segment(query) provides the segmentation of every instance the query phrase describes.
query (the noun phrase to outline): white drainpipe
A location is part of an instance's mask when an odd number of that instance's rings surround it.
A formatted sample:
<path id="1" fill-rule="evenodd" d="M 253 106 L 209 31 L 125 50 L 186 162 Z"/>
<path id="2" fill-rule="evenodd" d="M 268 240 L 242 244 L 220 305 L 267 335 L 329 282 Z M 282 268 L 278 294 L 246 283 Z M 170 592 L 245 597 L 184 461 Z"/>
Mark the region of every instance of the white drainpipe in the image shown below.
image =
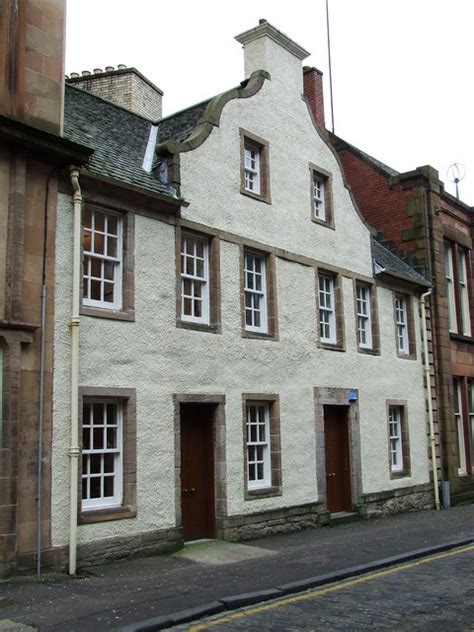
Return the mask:
<path id="1" fill-rule="evenodd" d="M 428 409 L 431 458 L 432 462 L 435 505 L 438 511 L 440 507 L 437 466 L 436 457 L 436 452 L 434 428 L 433 417 L 432 399 L 431 394 L 431 381 L 428 351 L 426 316 L 426 298 L 431 295 L 432 291 L 431 289 L 422 295 L 420 301 L 421 305 L 423 349 L 424 357 L 424 368 L 426 389 L 427 393 Z"/>
<path id="2" fill-rule="evenodd" d="M 79 181 L 79 172 L 77 168 L 71 166 L 69 170 L 73 193 L 73 288 L 71 318 L 71 410 L 70 447 L 69 451 L 70 461 L 70 517 L 69 540 L 69 574 L 73 576 L 76 572 L 77 548 L 78 487 L 78 474 L 80 450 L 79 445 L 78 407 L 79 395 L 78 379 L 79 369 L 79 318 L 80 296 L 81 250 L 81 224 L 82 196 Z"/>

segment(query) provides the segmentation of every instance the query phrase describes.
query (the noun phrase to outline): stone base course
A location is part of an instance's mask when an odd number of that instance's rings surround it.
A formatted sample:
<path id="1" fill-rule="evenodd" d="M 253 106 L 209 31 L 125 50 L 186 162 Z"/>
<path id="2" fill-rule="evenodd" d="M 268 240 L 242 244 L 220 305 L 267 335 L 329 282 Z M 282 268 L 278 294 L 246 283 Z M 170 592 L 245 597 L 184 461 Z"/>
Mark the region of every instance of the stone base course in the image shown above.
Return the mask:
<path id="1" fill-rule="evenodd" d="M 363 494 L 359 508 L 360 515 L 365 518 L 374 518 L 396 514 L 411 511 L 416 511 L 426 509 L 433 509 L 434 501 L 433 485 L 430 483 L 425 484 L 391 490 L 369 494 Z"/>

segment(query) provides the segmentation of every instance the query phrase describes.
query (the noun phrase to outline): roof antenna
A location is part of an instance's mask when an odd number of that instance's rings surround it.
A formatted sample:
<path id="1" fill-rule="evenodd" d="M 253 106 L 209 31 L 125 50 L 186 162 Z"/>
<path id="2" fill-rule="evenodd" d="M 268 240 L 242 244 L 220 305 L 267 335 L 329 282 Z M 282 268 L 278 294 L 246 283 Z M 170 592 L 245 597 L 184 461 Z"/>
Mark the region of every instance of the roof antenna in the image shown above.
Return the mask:
<path id="1" fill-rule="evenodd" d="M 454 163 L 449 166 L 446 174 L 448 178 L 451 182 L 455 183 L 456 189 L 456 197 L 459 201 L 459 189 L 458 185 L 461 180 L 465 177 L 466 173 L 465 167 L 460 163 Z"/>
<path id="2" fill-rule="evenodd" d="M 331 51 L 330 42 L 330 38 L 329 15 L 329 8 L 328 4 L 329 0 L 326 0 L 326 12 L 327 34 L 328 57 L 329 67 L 330 93 L 331 116 L 332 128 L 333 135 L 335 131 L 334 122 L 333 96 L 332 77 Z"/>

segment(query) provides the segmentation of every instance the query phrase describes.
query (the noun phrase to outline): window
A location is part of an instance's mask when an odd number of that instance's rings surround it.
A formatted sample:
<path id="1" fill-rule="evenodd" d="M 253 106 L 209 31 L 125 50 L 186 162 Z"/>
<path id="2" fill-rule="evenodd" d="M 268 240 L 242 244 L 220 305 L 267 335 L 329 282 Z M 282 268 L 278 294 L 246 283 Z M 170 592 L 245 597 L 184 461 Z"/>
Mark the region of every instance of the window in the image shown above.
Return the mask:
<path id="1" fill-rule="evenodd" d="M 207 239 L 184 232 L 181 237 L 181 316 L 182 320 L 196 323 L 209 324 L 209 244 Z"/>
<path id="2" fill-rule="evenodd" d="M 469 425 L 469 429 L 471 445 L 471 454 L 474 455 L 474 379 L 468 379 L 468 407 Z M 471 458 L 471 470 L 474 474 L 474 465 Z"/>
<path id="3" fill-rule="evenodd" d="M 134 517 L 136 513 L 136 396 L 135 389 L 94 387 L 80 387 L 82 454 L 79 497 L 81 501 L 80 523 L 86 523 Z"/>
<path id="4" fill-rule="evenodd" d="M 389 459 L 390 473 L 392 478 L 410 475 L 410 460 L 409 441 L 408 426 L 406 410 L 406 402 L 400 402 L 395 400 L 387 402 L 388 426 L 389 454 Z"/>
<path id="5" fill-rule="evenodd" d="M 401 407 L 395 406 L 389 406 L 389 432 L 390 442 L 391 468 L 392 472 L 399 472 L 403 470 L 402 434 L 402 426 L 401 421 L 402 411 Z"/>
<path id="6" fill-rule="evenodd" d="M 325 221 L 326 219 L 325 189 L 325 182 L 316 172 L 313 176 L 313 209 L 315 218 Z"/>
<path id="7" fill-rule="evenodd" d="M 310 163 L 309 166 L 311 187 L 310 191 L 311 199 L 311 217 L 314 222 L 334 228 L 332 208 L 332 178 L 331 174 Z"/>
<path id="8" fill-rule="evenodd" d="M 83 305 L 88 306 L 118 310 L 122 309 L 122 258 L 123 254 L 122 237 L 122 220 L 120 216 L 114 213 L 91 208 L 86 208 L 84 215 L 83 236 Z"/>
<path id="9" fill-rule="evenodd" d="M 245 307 L 245 329 L 252 332 L 264 333 L 268 333 L 267 302 L 266 261 L 264 256 L 248 251 L 244 251 L 244 285 Z"/>
<path id="10" fill-rule="evenodd" d="M 464 475 L 467 473 L 465 444 L 464 425 L 462 407 L 462 380 L 459 378 L 454 378 L 453 382 L 454 396 L 454 410 L 456 431 L 458 464 L 458 475 Z"/>
<path id="11" fill-rule="evenodd" d="M 446 288 L 448 308 L 448 323 L 450 332 L 467 336 L 472 336 L 470 316 L 468 280 L 468 251 L 459 245 L 452 242 L 445 241 L 445 270 Z"/>
<path id="12" fill-rule="evenodd" d="M 319 327 L 320 341 L 324 343 L 336 344 L 337 340 L 336 321 L 336 310 L 335 287 L 334 277 L 324 274 L 319 274 L 318 278 L 319 286 Z"/>
<path id="13" fill-rule="evenodd" d="M 245 188 L 246 190 L 259 195 L 261 190 L 260 183 L 261 176 L 260 167 L 260 149 L 253 145 L 247 143 L 244 148 L 245 160 Z"/>
<path id="14" fill-rule="evenodd" d="M 409 338 L 408 309 L 408 301 L 406 295 L 396 294 L 395 297 L 395 315 L 396 331 L 397 349 L 400 355 L 408 355 L 410 351 Z"/>
<path id="15" fill-rule="evenodd" d="M 372 326 L 371 303 L 371 291 L 369 286 L 361 283 L 356 283 L 356 307 L 358 344 L 361 349 L 372 349 L 373 344 L 372 339 Z"/>
<path id="16" fill-rule="evenodd" d="M 265 496 L 281 494 L 281 463 L 280 440 L 279 401 L 278 395 L 256 394 L 243 394 L 244 463 L 245 495 L 246 499 Z"/>
<path id="17" fill-rule="evenodd" d="M 262 201 L 269 203 L 271 202 L 270 193 L 269 168 L 269 147 L 268 142 L 251 133 L 240 128 L 241 146 L 241 193 Z"/>
<path id="18" fill-rule="evenodd" d="M 120 506 L 122 502 L 122 464 L 123 460 L 122 429 L 123 424 L 121 403 L 113 400 L 90 399 L 83 402 L 82 430 L 82 506 L 83 510 L 98 509 Z"/>

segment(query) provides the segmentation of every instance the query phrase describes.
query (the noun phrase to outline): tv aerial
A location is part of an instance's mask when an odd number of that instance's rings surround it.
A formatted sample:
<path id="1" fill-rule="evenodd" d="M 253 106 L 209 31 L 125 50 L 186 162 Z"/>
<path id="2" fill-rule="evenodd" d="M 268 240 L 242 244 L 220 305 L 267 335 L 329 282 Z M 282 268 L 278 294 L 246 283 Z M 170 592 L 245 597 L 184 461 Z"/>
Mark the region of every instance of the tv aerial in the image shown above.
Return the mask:
<path id="1" fill-rule="evenodd" d="M 456 196 L 459 200 L 459 182 L 465 177 L 466 173 L 465 167 L 460 163 L 453 163 L 448 167 L 446 175 L 451 182 L 455 183 L 456 189 Z"/>

